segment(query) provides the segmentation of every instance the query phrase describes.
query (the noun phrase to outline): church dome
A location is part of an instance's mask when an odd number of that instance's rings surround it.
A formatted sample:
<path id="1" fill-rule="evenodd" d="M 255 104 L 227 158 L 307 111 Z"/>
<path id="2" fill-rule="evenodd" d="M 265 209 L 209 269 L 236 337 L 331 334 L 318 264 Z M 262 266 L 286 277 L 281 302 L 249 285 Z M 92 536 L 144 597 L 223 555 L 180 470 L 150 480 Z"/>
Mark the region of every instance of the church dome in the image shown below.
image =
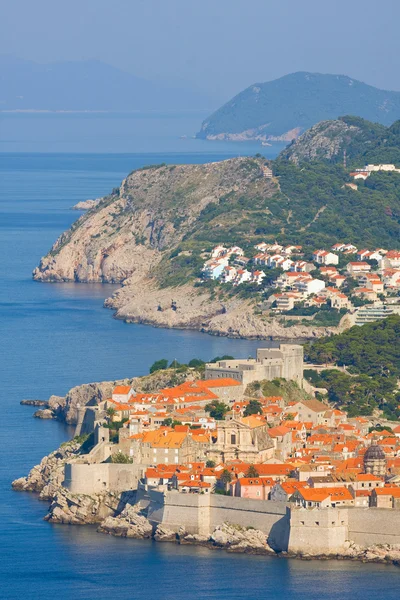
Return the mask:
<path id="1" fill-rule="evenodd" d="M 369 460 L 385 460 L 386 456 L 383 450 L 379 445 L 374 444 L 369 447 L 365 453 L 364 457 L 364 461 Z"/>

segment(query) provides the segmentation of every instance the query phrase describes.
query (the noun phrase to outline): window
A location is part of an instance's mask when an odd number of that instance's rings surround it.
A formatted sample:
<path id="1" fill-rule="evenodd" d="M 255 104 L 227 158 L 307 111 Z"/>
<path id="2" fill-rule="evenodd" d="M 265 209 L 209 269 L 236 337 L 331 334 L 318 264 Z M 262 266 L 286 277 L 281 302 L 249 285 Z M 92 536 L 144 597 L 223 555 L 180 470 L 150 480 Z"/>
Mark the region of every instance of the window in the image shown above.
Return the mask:
<path id="1" fill-rule="evenodd" d="M 319 521 L 315 521 L 315 525 L 318 526 L 320 525 Z"/>
<path id="2" fill-rule="evenodd" d="M 304 521 L 300 521 L 300 525 L 304 526 L 305 522 Z"/>
<path id="3" fill-rule="evenodd" d="M 231 444 L 235 445 L 236 443 L 236 434 L 231 434 Z"/>

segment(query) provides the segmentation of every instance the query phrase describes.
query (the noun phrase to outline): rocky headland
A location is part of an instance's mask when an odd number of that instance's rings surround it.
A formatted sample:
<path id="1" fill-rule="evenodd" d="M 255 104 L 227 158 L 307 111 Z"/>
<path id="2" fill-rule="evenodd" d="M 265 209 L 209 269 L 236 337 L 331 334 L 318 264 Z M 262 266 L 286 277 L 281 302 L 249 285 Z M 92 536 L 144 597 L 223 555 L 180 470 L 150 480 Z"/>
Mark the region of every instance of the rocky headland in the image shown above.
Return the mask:
<path id="1" fill-rule="evenodd" d="M 279 206 L 272 200 L 280 194 L 279 180 L 264 178 L 262 169 L 265 159 L 256 158 L 238 158 L 202 165 L 161 165 L 137 170 L 131 173 L 111 195 L 96 201 L 96 205 L 83 215 L 58 239 L 33 273 L 34 280 L 44 282 L 97 282 L 118 283 L 123 286 L 110 298 L 105 301 L 105 306 L 113 310 L 116 318 L 132 323 L 141 323 L 155 326 L 194 329 L 216 335 L 243 338 L 266 339 L 273 337 L 281 339 L 312 338 L 336 332 L 338 328 L 287 323 L 259 309 L 255 302 L 237 295 L 225 297 L 214 293 L 206 286 L 196 285 L 201 266 L 212 243 L 234 237 L 242 243 L 244 235 L 250 243 L 259 224 L 260 213 L 280 230 L 286 221 L 281 214 L 282 206 L 289 201 L 282 196 Z"/>

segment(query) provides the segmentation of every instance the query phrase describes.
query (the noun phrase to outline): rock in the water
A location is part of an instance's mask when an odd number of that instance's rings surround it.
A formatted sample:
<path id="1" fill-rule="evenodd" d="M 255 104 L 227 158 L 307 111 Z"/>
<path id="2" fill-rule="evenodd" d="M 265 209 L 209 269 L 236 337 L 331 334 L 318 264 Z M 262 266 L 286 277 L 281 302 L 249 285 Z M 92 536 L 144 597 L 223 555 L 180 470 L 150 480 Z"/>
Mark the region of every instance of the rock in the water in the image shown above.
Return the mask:
<path id="1" fill-rule="evenodd" d="M 155 533 L 154 534 L 154 539 L 161 542 L 164 541 L 177 541 L 177 535 L 174 531 L 169 529 L 163 525 L 159 524 L 156 529 Z"/>
<path id="2" fill-rule="evenodd" d="M 45 419 L 51 419 L 55 418 L 53 411 L 50 409 L 40 409 L 36 411 L 35 412 L 33 416 L 36 418 Z"/>
<path id="3" fill-rule="evenodd" d="M 216 547 L 223 547 L 232 552 L 255 552 L 259 553 L 276 554 L 268 545 L 266 536 L 262 531 L 254 529 L 247 529 L 241 526 L 224 523 L 213 532 L 210 539 Z"/>
<path id="4" fill-rule="evenodd" d="M 118 507 L 120 497 L 110 493 L 88 495 L 84 494 L 72 494 L 62 487 L 54 496 L 45 520 L 56 523 L 79 525 L 92 524 L 100 523 L 106 517 L 115 513 Z"/>
<path id="5" fill-rule="evenodd" d="M 21 405 L 41 407 L 48 407 L 49 405 L 47 401 L 39 400 L 31 400 L 25 399 L 27 400 L 21 400 L 20 403 Z"/>
<path id="6" fill-rule="evenodd" d="M 153 531 L 153 527 L 147 519 L 146 517 L 141 514 L 139 506 L 135 505 L 136 506 L 127 506 L 117 517 L 107 517 L 101 524 L 97 531 L 120 537 L 128 537 L 138 539 L 143 539 L 152 537 Z"/>
<path id="7" fill-rule="evenodd" d="M 211 547 L 213 546 L 212 542 L 210 541 L 210 537 L 208 536 L 197 534 L 187 534 L 179 536 L 179 540 L 180 544 L 190 544 Z"/>

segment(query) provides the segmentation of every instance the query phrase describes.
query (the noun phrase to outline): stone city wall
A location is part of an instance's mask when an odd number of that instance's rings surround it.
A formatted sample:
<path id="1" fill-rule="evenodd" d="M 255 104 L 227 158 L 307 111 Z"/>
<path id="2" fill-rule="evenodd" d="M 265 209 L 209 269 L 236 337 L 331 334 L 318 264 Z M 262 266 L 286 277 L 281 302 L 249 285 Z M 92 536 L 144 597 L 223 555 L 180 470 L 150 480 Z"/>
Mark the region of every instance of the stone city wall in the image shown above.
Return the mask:
<path id="1" fill-rule="evenodd" d="M 367 547 L 376 544 L 387 544 L 391 545 L 400 544 L 400 510 L 381 508 L 351 508 L 347 510 L 348 514 L 348 539 L 363 547 Z"/>
<path id="2" fill-rule="evenodd" d="M 225 522 L 247 528 L 253 528 L 263 531 L 268 538 L 268 543 L 276 550 L 288 550 L 295 553 L 318 555 L 340 554 L 345 548 L 345 542 L 350 541 L 362 547 L 369 547 L 375 544 L 400 544 L 400 511 L 389 509 L 339 508 L 308 509 L 290 508 L 283 502 L 264 501 L 211 494 L 186 494 L 175 492 L 162 492 L 149 490 L 148 518 L 155 525 L 162 524 L 169 529 L 177 532 L 182 525 L 188 533 L 205 535 L 209 535 Z"/>
<path id="3" fill-rule="evenodd" d="M 211 494 L 185 494 L 177 492 L 161 492 L 149 490 L 150 502 L 148 509 L 148 519 L 155 525 L 161 523 L 167 528 L 177 531 L 183 526 L 188 533 L 206 535 L 210 535 L 216 528 L 225 522 L 243 527 L 250 527 L 261 530 L 267 535 L 270 545 L 278 550 L 286 550 L 289 536 L 289 514 L 285 503 L 256 500 Z"/>
<path id="4" fill-rule="evenodd" d="M 64 471 L 64 478 L 63 487 L 67 488 L 72 494 L 94 494 L 109 491 L 117 493 L 137 489 L 138 483 L 143 474 L 142 468 L 132 464 L 122 464 L 106 463 L 96 464 L 66 463 Z"/>

